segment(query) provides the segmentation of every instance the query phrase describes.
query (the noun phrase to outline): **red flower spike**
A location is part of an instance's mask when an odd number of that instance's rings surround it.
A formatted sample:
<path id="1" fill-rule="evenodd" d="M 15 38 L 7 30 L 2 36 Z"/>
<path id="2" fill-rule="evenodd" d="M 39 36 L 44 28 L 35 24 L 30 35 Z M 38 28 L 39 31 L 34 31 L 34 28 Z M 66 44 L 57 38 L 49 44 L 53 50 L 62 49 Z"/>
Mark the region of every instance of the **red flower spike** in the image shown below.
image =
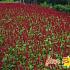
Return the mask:
<path id="1" fill-rule="evenodd" d="M 41 28 L 41 33 L 44 35 L 48 34 L 47 33 L 46 28 L 42 27 Z"/>
<path id="2" fill-rule="evenodd" d="M 21 36 L 20 39 L 24 40 L 25 43 L 28 39 L 28 36 L 26 31 L 24 31 Z"/>
<path id="3" fill-rule="evenodd" d="M 57 49 L 58 54 L 61 54 L 61 48 L 59 46 Z"/>
<path id="4" fill-rule="evenodd" d="M 0 70 L 2 69 L 3 62 L 0 62 Z"/>
<path id="5" fill-rule="evenodd" d="M 37 66 L 35 64 L 34 66 L 34 70 L 37 70 Z"/>
<path id="6" fill-rule="evenodd" d="M 25 55 L 27 60 L 28 60 L 29 56 L 28 50 Z"/>
<path id="7" fill-rule="evenodd" d="M 20 65 L 19 68 L 20 70 L 24 70 L 22 65 Z"/>

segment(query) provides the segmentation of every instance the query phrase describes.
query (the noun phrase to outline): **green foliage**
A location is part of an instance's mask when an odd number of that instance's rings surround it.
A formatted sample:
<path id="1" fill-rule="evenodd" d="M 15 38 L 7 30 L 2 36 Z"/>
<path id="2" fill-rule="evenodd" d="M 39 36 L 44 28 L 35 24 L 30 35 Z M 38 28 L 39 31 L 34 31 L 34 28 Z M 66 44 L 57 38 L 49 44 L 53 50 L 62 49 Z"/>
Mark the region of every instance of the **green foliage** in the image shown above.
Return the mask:
<path id="1" fill-rule="evenodd" d="M 69 14 L 70 10 L 70 7 L 68 5 L 67 7 L 59 4 L 55 5 L 52 7 L 59 11 L 61 11 L 68 12 Z"/>
<path id="2" fill-rule="evenodd" d="M 4 38 L 1 34 L 0 36 L 0 44 L 2 44 L 4 40 Z"/>
<path id="3" fill-rule="evenodd" d="M 16 2 L 13 0 L 1 0 L 0 2 L 9 2 L 7 3 L 12 2 Z"/>
<path id="4" fill-rule="evenodd" d="M 43 2 L 45 3 L 41 3 L 42 6 L 47 7 L 50 5 L 45 1 Z"/>
<path id="5" fill-rule="evenodd" d="M 63 4 L 61 5 L 69 4 L 70 2 L 70 0 L 39 0 L 36 2 L 40 4 L 41 3 L 47 2 L 49 5 L 50 3 L 54 5 L 55 4 Z"/>
<path id="6" fill-rule="evenodd" d="M 49 3 L 45 1 L 44 3 L 41 3 L 41 6 L 46 7 L 48 7 L 56 9 L 56 10 L 68 13 L 70 13 L 70 6 L 68 4 L 67 6 L 59 4 L 54 4 L 54 5 L 51 3 Z"/>

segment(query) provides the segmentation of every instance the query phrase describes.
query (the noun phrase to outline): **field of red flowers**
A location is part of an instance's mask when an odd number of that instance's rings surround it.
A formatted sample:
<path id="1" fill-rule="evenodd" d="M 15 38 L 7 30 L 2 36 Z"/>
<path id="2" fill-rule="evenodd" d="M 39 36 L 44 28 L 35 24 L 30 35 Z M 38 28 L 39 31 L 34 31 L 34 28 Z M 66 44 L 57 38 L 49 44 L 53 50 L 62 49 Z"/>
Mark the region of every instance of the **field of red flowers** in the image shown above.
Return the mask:
<path id="1" fill-rule="evenodd" d="M 55 9 L 47 8 L 43 8 L 39 6 L 35 5 L 30 5 L 18 4 L 13 4 L 9 3 L 11 4 L 0 4 L 0 70 L 70 70 L 70 15 L 60 12 L 53 10 Z M 66 60 L 63 59 L 66 58 Z M 67 58 L 68 56 L 68 60 Z"/>

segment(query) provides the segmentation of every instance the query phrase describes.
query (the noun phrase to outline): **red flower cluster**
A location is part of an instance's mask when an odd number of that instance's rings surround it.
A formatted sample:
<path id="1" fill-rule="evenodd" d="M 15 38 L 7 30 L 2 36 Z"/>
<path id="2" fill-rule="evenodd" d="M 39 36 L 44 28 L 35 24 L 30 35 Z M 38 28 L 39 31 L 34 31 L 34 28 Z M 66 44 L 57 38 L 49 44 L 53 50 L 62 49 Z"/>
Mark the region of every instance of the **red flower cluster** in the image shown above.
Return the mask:
<path id="1" fill-rule="evenodd" d="M 70 41 L 69 43 L 70 37 L 70 15 L 68 14 L 63 13 L 53 10 L 55 9 L 47 8 L 43 8 L 39 6 L 35 5 L 30 5 L 18 4 L 9 3 L 11 4 L 0 4 L 0 35 L 4 37 L 4 39 L 3 40 L 1 36 L 0 39 L 0 70 L 2 69 L 11 70 L 19 70 L 17 69 L 24 70 L 44 70 L 45 66 L 45 63 L 46 59 L 48 56 L 49 55 L 53 58 L 61 60 L 61 57 L 68 56 L 70 55 Z M 61 67 L 63 70 L 63 67 L 59 65 L 55 66 L 55 68 L 58 70 L 60 70 Z M 54 70 L 54 66 L 53 68 Z M 47 68 L 48 70 L 48 67 Z"/>

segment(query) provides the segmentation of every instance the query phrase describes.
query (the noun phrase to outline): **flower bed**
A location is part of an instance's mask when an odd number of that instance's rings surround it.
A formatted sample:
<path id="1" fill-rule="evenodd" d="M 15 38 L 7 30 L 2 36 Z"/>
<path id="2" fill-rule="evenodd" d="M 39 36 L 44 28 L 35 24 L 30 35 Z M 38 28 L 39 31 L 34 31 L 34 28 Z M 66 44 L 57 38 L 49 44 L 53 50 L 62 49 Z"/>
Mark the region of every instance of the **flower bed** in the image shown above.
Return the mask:
<path id="1" fill-rule="evenodd" d="M 66 70 L 64 69 L 70 70 L 70 15 L 59 12 L 56 11 L 50 8 L 43 8 L 39 6 L 35 5 L 31 5 L 17 4 L 11 3 L 9 4 L 0 4 L 0 70 Z"/>

